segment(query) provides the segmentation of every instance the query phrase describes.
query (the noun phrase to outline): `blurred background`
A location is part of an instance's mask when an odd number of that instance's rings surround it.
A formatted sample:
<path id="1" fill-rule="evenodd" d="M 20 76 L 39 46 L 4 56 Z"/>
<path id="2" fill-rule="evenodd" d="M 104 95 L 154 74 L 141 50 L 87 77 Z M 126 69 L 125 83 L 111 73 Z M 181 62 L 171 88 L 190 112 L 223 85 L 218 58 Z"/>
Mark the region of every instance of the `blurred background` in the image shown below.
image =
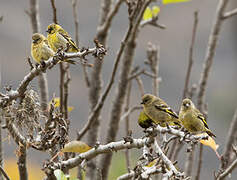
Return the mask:
<path id="1" fill-rule="evenodd" d="M 192 32 L 194 11 L 199 10 L 199 20 L 197 32 L 196 42 L 194 50 L 194 62 L 191 77 L 191 84 L 195 83 L 198 84 L 202 70 L 208 39 L 216 9 L 218 0 L 193 0 L 192 2 L 167 5 L 161 5 L 161 11 L 159 17 L 159 22 L 166 25 L 168 29 L 162 30 L 151 26 L 147 26 L 141 30 L 138 38 L 134 64 L 139 66 L 148 70 L 148 67 L 143 65 L 146 55 L 147 42 L 151 42 L 161 47 L 160 58 L 159 74 L 162 79 L 160 86 L 160 97 L 164 99 L 175 111 L 178 111 L 181 103 L 186 71 L 188 63 L 188 55 Z M 216 141 L 220 146 L 218 150 L 221 154 L 230 123 L 237 105 L 237 85 L 236 81 L 237 75 L 237 66 L 236 35 L 237 17 L 232 17 L 224 22 L 209 79 L 206 97 L 206 101 L 208 104 L 208 122 L 209 126 L 217 136 Z M 29 7 L 29 1 L 5 0 L 0 0 L 0 16 L 3 16 L 3 20 L 0 24 L 0 76 L 1 78 L 0 91 L 4 91 L 4 86 L 11 85 L 15 89 L 23 78 L 30 70 L 29 66 L 26 59 L 30 54 L 30 48 L 32 31 L 29 17 L 25 12 Z M 75 109 L 70 113 L 71 125 L 71 139 L 76 138 L 76 133 L 84 124 L 87 120 L 89 107 L 88 102 L 88 90 L 85 84 L 81 65 L 70 67 L 71 75 L 72 79 L 70 85 L 69 105 L 74 106 Z M 100 1 L 79 0 L 78 5 L 79 31 L 80 47 L 92 47 L 96 32 L 98 21 L 100 6 Z M 113 21 L 112 26 L 108 40 L 108 55 L 104 58 L 103 77 L 104 85 L 106 85 L 111 74 L 113 64 L 122 39 L 128 27 L 127 12 L 127 7 L 123 4 L 119 12 Z M 56 2 L 58 22 L 75 38 L 71 1 L 57 0 Z M 210 179 L 213 175 L 213 171 L 218 169 L 219 162 L 214 152 L 207 147 L 204 147 L 203 164 L 201 179 Z M 28 162 L 30 179 L 43 179 L 38 174 L 42 166 L 43 161 L 48 157 L 47 153 L 31 151 L 28 156 Z M 52 23 L 52 11 L 50 1 L 39 1 L 40 21 L 40 25 L 41 33 L 46 34 L 46 29 L 48 24 Z M 15 146 L 13 140 L 7 141 L 8 134 L 4 131 L 3 137 L 5 139 L 3 143 L 5 163 L 6 167 L 12 168 L 16 163 Z M 59 68 L 56 67 L 47 72 L 50 100 L 54 94 L 59 97 Z M 113 158 L 113 163 L 109 179 L 113 179 L 125 171 L 126 166 L 123 152 L 117 152 Z M 103 125 L 106 125 L 109 119 L 111 107 L 115 93 L 116 81 L 109 95 L 102 113 Z M 140 112 L 135 111 L 131 117 L 131 128 L 134 137 L 141 137 L 144 133 L 137 123 L 137 118 Z M 135 82 L 133 84 L 131 106 L 139 105 L 140 101 L 140 93 Z M 142 77 L 146 92 L 152 92 L 152 80 L 144 76 Z M 120 124 L 120 130 L 116 140 L 121 140 L 125 133 L 123 120 Z M 132 150 L 133 161 L 136 162 L 141 153 L 139 150 Z M 228 11 L 237 7 L 237 1 L 231 0 L 227 9 Z M 38 85 L 37 78 L 29 84 L 31 88 L 37 91 Z M 105 130 L 108 127 L 103 127 L 103 132 L 100 133 L 101 137 L 101 144 L 106 135 Z M 181 155 L 179 162 L 181 167 L 185 159 L 185 155 Z M 90 56 L 89 60 L 92 64 L 94 59 Z M 236 173 L 234 173 L 231 179 L 236 179 Z M 11 175 L 12 179 L 17 179 L 16 175 Z M 15 171 L 9 168 L 8 173 Z M 37 174 L 35 178 L 33 174 Z"/>

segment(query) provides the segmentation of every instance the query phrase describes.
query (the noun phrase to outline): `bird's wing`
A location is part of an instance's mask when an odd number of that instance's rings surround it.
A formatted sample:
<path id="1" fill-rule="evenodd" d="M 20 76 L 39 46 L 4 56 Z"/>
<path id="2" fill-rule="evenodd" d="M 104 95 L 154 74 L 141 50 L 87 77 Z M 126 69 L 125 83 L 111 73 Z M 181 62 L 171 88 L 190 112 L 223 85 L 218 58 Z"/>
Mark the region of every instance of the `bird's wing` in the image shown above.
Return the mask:
<path id="1" fill-rule="evenodd" d="M 179 119 L 178 118 L 178 115 L 166 104 L 160 104 L 156 103 L 154 104 L 155 108 L 157 108 L 159 110 L 163 111 L 167 113 L 175 118 Z"/>
<path id="2" fill-rule="evenodd" d="M 58 33 L 64 37 L 70 45 L 71 46 L 77 50 L 79 51 L 78 47 L 76 46 L 74 42 L 68 34 L 67 32 L 61 29 L 57 31 L 59 32 Z"/>
<path id="3" fill-rule="evenodd" d="M 209 129 L 209 128 L 205 119 L 205 118 L 202 113 L 198 113 L 197 116 L 203 123 L 206 128 Z"/>

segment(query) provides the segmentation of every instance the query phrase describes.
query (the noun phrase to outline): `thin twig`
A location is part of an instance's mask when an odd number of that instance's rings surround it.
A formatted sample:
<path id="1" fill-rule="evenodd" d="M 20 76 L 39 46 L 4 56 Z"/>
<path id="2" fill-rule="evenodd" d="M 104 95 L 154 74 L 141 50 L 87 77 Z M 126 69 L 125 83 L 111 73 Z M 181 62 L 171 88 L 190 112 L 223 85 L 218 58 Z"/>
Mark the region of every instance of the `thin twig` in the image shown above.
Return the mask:
<path id="1" fill-rule="evenodd" d="M 51 0 L 51 4 L 53 11 L 53 22 L 57 24 L 58 24 L 57 17 L 57 10 L 55 4 L 55 0 Z"/>
<path id="2" fill-rule="evenodd" d="M 189 60 L 186 76 L 185 80 L 185 84 L 183 94 L 183 99 L 186 98 L 189 92 L 189 87 L 188 87 L 190 79 L 192 67 L 193 61 L 193 52 L 195 41 L 198 24 L 198 11 L 195 11 L 194 14 L 194 22 L 193 26 L 192 35 L 191 43 L 189 51 Z"/>
<path id="3" fill-rule="evenodd" d="M 145 94 L 144 86 L 142 81 L 140 77 L 136 77 L 136 81 L 138 85 L 140 91 L 141 97 Z"/>
<path id="4" fill-rule="evenodd" d="M 235 9 L 234 9 L 228 12 L 224 13 L 222 18 L 225 19 L 232 17 L 235 15 L 237 15 L 237 8 Z"/>
<path id="5" fill-rule="evenodd" d="M 41 103 L 41 107 L 43 111 L 45 116 L 47 116 L 47 110 L 49 98 L 48 97 L 48 84 L 47 80 L 46 73 L 40 73 L 39 77 L 38 78 L 39 89 L 40 93 Z M 31 20 L 31 24 L 33 33 L 41 32 L 40 31 L 40 26 L 39 13 L 39 9 L 38 0 L 30 0 L 30 10 L 26 12 L 29 16 Z M 28 62 L 30 62 L 29 60 L 28 58 Z M 32 67 L 31 65 L 31 69 L 33 69 Z"/>
<path id="6" fill-rule="evenodd" d="M 0 170 L 2 175 L 4 176 L 6 180 L 10 180 L 9 176 L 7 174 L 2 167 L 3 166 L 0 166 Z"/>
<path id="7" fill-rule="evenodd" d="M 114 79 L 117 71 L 118 65 L 121 59 L 122 54 L 126 43 L 128 39 L 129 35 L 131 32 L 131 28 L 129 28 L 124 39 L 121 44 L 120 48 L 116 57 L 116 59 L 113 68 L 112 74 L 109 82 L 104 92 L 100 97 L 97 103 L 91 112 L 86 123 L 80 131 L 79 133 L 78 131 L 77 139 L 80 140 L 85 134 L 89 129 L 91 125 L 93 122 L 94 117 L 98 115 L 97 114 L 101 109 L 103 106 L 105 100 L 114 82 Z"/>
<path id="8" fill-rule="evenodd" d="M 2 114 L 2 110 L 0 110 L 0 168 L 2 169 L 0 169 L 2 172 L 3 176 L 1 175 L 0 174 L 0 179 L 2 180 L 5 175 L 4 173 L 5 173 L 3 169 L 2 170 L 3 164 L 3 150 L 2 146 L 3 148 L 2 144 L 3 140 L 2 139 L 2 122 L 3 118 Z M 1 75 L 0 77 L 0 84 L 1 82 Z"/>
<path id="9" fill-rule="evenodd" d="M 217 9 L 216 14 L 209 38 L 206 54 L 204 62 L 204 66 L 203 71 L 201 75 L 199 86 L 199 90 L 197 100 L 197 107 L 202 113 L 204 110 L 204 98 L 207 86 L 207 82 L 210 72 L 213 62 L 214 57 L 221 28 L 221 26 L 223 22 L 223 18 L 224 11 L 226 7 L 229 0 L 219 0 L 218 6 Z M 199 180 L 200 176 L 201 169 L 202 165 L 202 155 L 202 149 L 203 149 L 202 145 L 200 145 L 199 162 L 197 171 L 196 176 L 196 180 Z"/>
<path id="10" fill-rule="evenodd" d="M 235 159 L 224 172 L 221 173 L 217 179 L 217 180 L 221 180 L 225 178 L 226 176 L 232 172 L 232 170 L 236 168 L 237 166 L 237 159 Z"/>
<path id="11" fill-rule="evenodd" d="M 152 86 L 153 88 L 153 93 L 156 97 L 157 96 L 159 95 L 158 91 L 159 93 L 158 87 L 159 89 L 159 83 L 160 81 L 158 77 L 159 69 L 159 62 L 160 56 L 159 58 L 160 54 L 160 49 L 158 45 L 157 47 L 151 43 L 148 43 L 147 54 L 147 60 L 148 58 L 147 62 L 154 76 L 153 78 L 152 76 L 153 82 Z M 144 72 L 145 75 L 150 75 L 146 72 Z"/>
<path id="12" fill-rule="evenodd" d="M 64 113 L 64 87 L 65 75 L 66 71 L 65 70 L 65 66 L 63 62 L 59 64 L 60 74 L 60 82 L 59 86 L 60 94 L 60 111 L 64 116 L 65 111 Z M 55 0 L 51 0 L 51 4 L 53 12 L 53 22 L 56 24 L 58 24 L 57 19 L 57 11 L 55 3 Z"/>
<path id="13" fill-rule="evenodd" d="M 108 13 L 106 17 L 105 16 L 101 27 L 100 25 L 98 28 L 98 35 L 96 36 L 103 36 L 102 33 L 103 35 L 106 31 L 106 34 L 111 26 L 112 21 L 115 16 L 117 13 L 123 1 L 124 3 L 124 0 L 118 0 L 114 6 Z"/>
<path id="14" fill-rule="evenodd" d="M 196 144 L 191 144 L 191 148 L 190 146 L 189 153 L 188 151 L 186 156 L 187 158 L 185 164 L 185 168 L 184 172 L 185 170 L 185 174 L 186 176 L 190 176 L 192 175 L 193 165 L 195 151 L 195 147 L 193 146 Z"/>
<path id="15" fill-rule="evenodd" d="M 0 98 L 0 106 L 1 108 L 4 107 L 10 102 L 24 95 L 25 91 L 26 91 L 27 87 L 31 81 L 41 73 L 46 71 L 49 68 L 51 68 L 55 66 L 61 59 L 72 58 L 83 58 L 88 55 L 90 54 L 94 55 L 99 52 L 103 54 L 98 54 L 100 57 L 100 55 L 104 56 L 105 52 L 103 52 L 104 50 L 104 48 L 99 48 L 99 50 L 96 46 L 95 48 L 87 49 L 81 52 L 73 53 L 66 53 L 60 54 L 62 53 L 57 54 L 53 57 L 46 61 L 45 62 L 44 66 L 40 65 L 36 67 L 33 68 L 24 78 L 20 83 L 17 88 L 16 90 L 12 90 L 6 94 L 1 94 L 2 98 Z"/>
<path id="16" fill-rule="evenodd" d="M 200 85 L 199 88 L 197 103 L 197 107 L 201 112 L 203 109 L 204 100 L 204 96 L 207 86 L 207 81 L 209 76 L 215 53 L 220 32 L 223 21 L 222 17 L 225 9 L 229 0 L 219 0 L 219 3 L 217 9 L 216 16 L 214 20 L 214 24 L 213 24 L 209 38 L 206 54 L 204 61 L 204 65 L 203 72 L 202 72 L 199 85 Z"/>
<path id="17" fill-rule="evenodd" d="M 130 98 L 132 86 L 132 82 L 129 82 L 127 90 L 126 101 L 124 110 L 126 113 L 129 109 L 130 103 Z M 129 173 L 131 169 L 130 168 L 131 162 L 129 149 L 126 149 L 125 154 L 126 164 L 127 170 Z M 127 115 L 125 119 L 125 128 L 126 136 L 130 136 L 130 130 L 129 115 Z"/>
<path id="18" fill-rule="evenodd" d="M 124 51 L 123 62 L 121 68 L 121 72 L 119 78 L 119 82 L 117 88 L 116 93 L 112 107 L 111 113 L 110 114 L 110 118 L 108 132 L 106 138 L 106 142 L 113 142 L 115 139 L 118 131 L 119 121 L 121 114 L 122 110 L 122 106 L 125 99 L 126 91 L 128 83 L 127 79 L 130 74 L 132 66 L 132 63 L 134 59 L 134 55 L 136 47 L 136 39 L 139 33 L 139 25 L 143 16 L 143 14 L 146 8 L 151 2 L 151 0 L 146 0 L 148 1 L 138 1 L 138 4 L 140 4 L 140 7 L 136 8 L 135 11 L 137 14 L 130 22 L 129 27 L 131 27 L 131 34 L 129 35 L 129 39 L 125 47 Z M 103 167 L 102 172 L 102 176 L 106 179 L 108 175 L 108 170 L 111 163 L 112 155 L 113 154 L 106 154 L 101 158 L 100 163 L 100 167 Z"/>
<path id="19" fill-rule="evenodd" d="M 75 42 L 77 46 L 78 48 L 79 46 L 79 26 L 78 17 L 77 4 L 78 0 L 71 0 L 72 5 L 73 15 L 75 30 Z"/>
<path id="20" fill-rule="evenodd" d="M 18 146 L 19 150 L 18 148 L 19 154 L 17 155 L 19 155 L 17 163 L 18 165 L 19 174 L 20 180 L 27 180 L 28 178 L 27 166 L 26 161 L 26 147 L 22 145 L 20 145 Z"/>
<path id="21" fill-rule="evenodd" d="M 64 117 L 66 121 L 70 120 L 68 118 L 68 101 L 69 89 L 68 91 L 69 87 L 69 83 L 71 80 L 71 78 L 69 70 L 69 65 L 67 62 L 65 69 L 66 73 L 65 71 L 65 79 L 66 77 L 64 84 L 64 106 L 63 104 L 64 110 Z M 68 126 L 69 128 L 69 124 L 68 122 Z"/>
<path id="22" fill-rule="evenodd" d="M 131 108 L 126 111 L 125 112 L 122 116 L 121 115 L 120 121 L 122 121 L 130 115 L 130 114 L 136 110 L 140 110 L 143 108 L 140 106 L 135 106 Z"/>
<path id="23" fill-rule="evenodd" d="M 228 134 L 226 138 L 226 142 L 223 154 L 221 160 L 222 158 L 221 165 L 221 169 L 226 169 L 230 162 L 230 158 L 231 154 L 233 148 L 231 148 L 234 143 L 235 140 L 237 136 L 236 130 L 237 128 L 237 109 L 236 109 L 232 120 L 229 128 Z"/>

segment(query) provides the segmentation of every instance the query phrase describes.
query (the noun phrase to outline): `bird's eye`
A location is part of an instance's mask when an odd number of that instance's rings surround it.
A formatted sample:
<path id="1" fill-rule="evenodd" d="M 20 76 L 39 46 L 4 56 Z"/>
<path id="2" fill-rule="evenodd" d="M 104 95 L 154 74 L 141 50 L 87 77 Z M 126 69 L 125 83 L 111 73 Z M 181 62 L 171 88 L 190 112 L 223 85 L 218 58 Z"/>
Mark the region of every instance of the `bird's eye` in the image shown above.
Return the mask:
<path id="1" fill-rule="evenodd" d="M 36 38 L 38 39 L 33 40 L 33 43 L 37 43 L 40 39 L 41 38 Z"/>

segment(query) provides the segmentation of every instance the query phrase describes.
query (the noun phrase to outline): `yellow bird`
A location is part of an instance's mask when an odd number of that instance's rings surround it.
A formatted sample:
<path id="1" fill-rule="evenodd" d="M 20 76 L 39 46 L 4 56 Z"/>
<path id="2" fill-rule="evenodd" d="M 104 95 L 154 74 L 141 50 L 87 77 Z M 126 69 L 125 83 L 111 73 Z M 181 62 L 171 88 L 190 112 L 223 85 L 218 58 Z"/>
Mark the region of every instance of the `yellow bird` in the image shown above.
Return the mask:
<path id="1" fill-rule="evenodd" d="M 209 136 L 214 137 L 216 137 L 209 128 L 205 119 L 205 118 L 202 113 L 198 110 L 190 99 L 187 98 L 182 101 L 182 103 L 181 108 L 179 113 L 179 117 L 184 128 L 188 130 L 188 131 L 196 134 L 206 132 Z"/>
<path id="2" fill-rule="evenodd" d="M 47 60 L 51 57 L 54 56 L 54 51 L 49 47 L 48 42 L 45 36 L 39 33 L 34 33 L 32 36 L 31 53 L 32 56 L 35 61 L 39 64 L 43 61 Z"/>
<path id="3" fill-rule="evenodd" d="M 54 23 L 49 25 L 46 32 L 48 33 L 47 38 L 50 46 L 56 53 L 57 51 L 57 50 L 61 48 L 66 49 L 68 48 L 67 52 L 78 52 L 79 50 L 79 49 L 74 42 L 70 36 L 60 25 Z"/>
<path id="4" fill-rule="evenodd" d="M 138 123 L 142 128 L 146 129 L 152 126 L 153 122 L 145 113 L 142 109 L 142 111 L 141 111 L 138 119 Z"/>
<path id="5" fill-rule="evenodd" d="M 141 104 L 143 104 L 143 108 L 144 112 L 155 124 L 159 124 L 162 126 L 166 126 L 166 124 L 171 124 L 169 125 L 178 124 L 176 125 L 180 124 L 180 121 L 178 116 L 164 101 L 160 98 L 150 94 L 146 94 L 142 97 L 142 101 Z"/>

